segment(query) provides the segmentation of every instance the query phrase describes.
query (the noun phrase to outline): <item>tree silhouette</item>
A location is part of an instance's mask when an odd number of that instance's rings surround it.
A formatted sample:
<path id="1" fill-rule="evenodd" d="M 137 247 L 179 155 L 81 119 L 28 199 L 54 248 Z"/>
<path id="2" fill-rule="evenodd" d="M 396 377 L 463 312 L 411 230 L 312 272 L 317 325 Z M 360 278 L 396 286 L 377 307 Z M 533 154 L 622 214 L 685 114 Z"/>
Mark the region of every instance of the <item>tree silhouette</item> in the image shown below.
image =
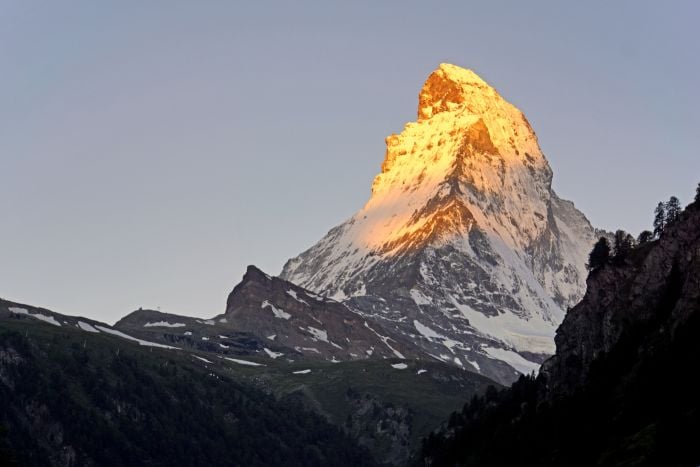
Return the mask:
<path id="1" fill-rule="evenodd" d="M 682 209 L 679 199 L 675 196 L 671 196 L 669 200 L 666 204 L 666 225 L 667 225 L 679 219 Z"/>
<path id="2" fill-rule="evenodd" d="M 634 238 L 623 230 L 616 230 L 614 237 L 614 247 L 613 245 L 614 258 L 617 260 L 624 260 L 633 247 L 634 245 Z"/>
<path id="3" fill-rule="evenodd" d="M 700 203 L 700 182 L 696 188 L 695 202 Z"/>
<path id="4" fill-rule="evenodd" d="M 644 244 L 648 243 L 650 241 L 654 238 L 654 234 L 651 231 L 647 230 L 643 230 L 639 235 L 637 241 L 637 243 L 641 245 Z"/>
<path id="5" fill-rule="evenodd" d="M 656 207 L 654 212 L 655 214 L 653 225 L 654 228 L 653 233 L 656 238 L 660 237 L 663 232 L 666 225 L 666 212 L 664 204 L 665 203 L 659 202 Z"/>
<path id="6" fill-rule="evenodd" d="M 610 255 L 610 246 L 608 241 L 605 237 L 601 237 L 596 243 L 593 248 L 589 256 L 589 261 L 587 266 L 590 272 L 604 266 L 608 262 Z"/>

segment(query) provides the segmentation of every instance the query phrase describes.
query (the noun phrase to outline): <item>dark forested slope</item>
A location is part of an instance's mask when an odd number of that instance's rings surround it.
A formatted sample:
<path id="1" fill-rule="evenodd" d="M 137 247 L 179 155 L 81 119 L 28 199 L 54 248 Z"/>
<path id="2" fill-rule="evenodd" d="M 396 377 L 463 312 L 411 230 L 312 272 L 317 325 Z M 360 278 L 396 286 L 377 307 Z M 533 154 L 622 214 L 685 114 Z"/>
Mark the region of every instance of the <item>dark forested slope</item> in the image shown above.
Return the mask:
<path id="1" fill-rule="evenodd" d="M 2 319 L 0 323 L 0 464 L 51 465 L 246 465 L 366 465 L 372 463 L 367 452 L 323 418 L 290 401 L 282 402 L 220 372 L 213 373 L 191 355 L 141 347 L 104 334 L 92 334 L 26 319 Z"/>

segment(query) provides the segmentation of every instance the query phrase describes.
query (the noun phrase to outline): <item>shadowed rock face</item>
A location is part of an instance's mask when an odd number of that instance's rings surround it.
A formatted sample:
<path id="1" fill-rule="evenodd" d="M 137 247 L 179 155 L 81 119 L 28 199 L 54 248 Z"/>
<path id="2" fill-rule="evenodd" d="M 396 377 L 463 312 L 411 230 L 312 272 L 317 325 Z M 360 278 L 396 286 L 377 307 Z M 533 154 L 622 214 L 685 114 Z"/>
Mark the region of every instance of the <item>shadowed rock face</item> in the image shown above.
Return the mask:
<path id="1" fill-rule="evenodd" d="M 418 121 L 409 123 L 401 133 L 389 136 L 381 172 L 372 183 L 372 194 L 366 205 L 348 221 L 330 230 L 317 244 L 286 263 L 280 277 L 327 297 L 346 303 L 371 322 L 380 322 L 395 341 L 412 341 L 427 355 L 483 374 L 507 384 L 521 373 L 536 370 L 544 357 L 554 352 L 553 336 L 567 308 L 582 298 L 585 288 L 587 254 L 600 233 L 571 202 L 561 200 L 551 189 L 552 172 L 532 129 L 522 113 L 472 71 L 443 63 L 429 76 L 419 94 Z"/>
<path id="2" fill-rule="evenodd" d="M 228 298 L 224 318 L 239 331 L 248 332 L 266 338 L 272 346 L 293 350 L 293 354 L 301 354 L 307 358 L 320 358 L 330 360 L 354 360 L 370 358 L 398 358 L 414 356 L 418 353 L 408 345 L 383 337 L 389 335 L 379 323 L 369 323 L 360 315 L 343 304 L 308 291 L 281 279 L 268 276 L 253 266 L 249 266 L 241 283 L 236 286 Z"/>
<path id="3" fill-rule="evenodd" d="M 552 394 L 569 393 L 586 383 L 592 365 L 600 356 L 609 352 L 624 339 L 632 339 L 632 334 L 645 333 L 649 335 L 666 334 L 670 340 L 691 316 L 700 312 L 700 207 L 695 203 L 682 214 L 681 219 L 668 227 L 659 241 L 637 248 L 623 263 L 609 265 L 591 273 L 588 279 L 588 290 L 582 301 L 568 313 L 556 335 L 557 354 L 545 363 L 542 370 L 548 381 L 548 389 Z"/>
<path id="4" fill-rule="evenodd" d="M 364 317 L 343 304 L 316 294 L 281 279 L 269 276 L 255 266 L 249 266 L 242 280 L 229 295 L 225 313 L 209 319 L 201 319 L 165 313 L 153 310 L 137 310 L 116 323 L 114 327 L 135 337 L 179 347 L 211 352 L 220 355 L 252 355 L 274 359 L 297 360 L 303 359 L 337 361 L 394 358 L 411 358 L 425 355 L 408 341 L 395 341 L 380 323 L 368 322 Z"/>
<path id="5" fill-rule="evenodd" d="M 623 257 L 616 257 L 589 275 L 587 292 L 581 302 L 570 310 L 556 334 L 556 354 L 544 363 L 537 378 L 522 378 L 511 387 L 500 392 L 492 391 L 485 398 L 473 400 L 451 416 L 449 426 L 425 440 L 424 447 L 415 460 L 417 466 L 462 465 L 487 466 L 516 465 L 560 466 L 621 465 L 650 466 L 665 465 L 684 466 L 699 465 L 700 457 L 697 435 L 700 430 L 700 384 L 694 374 L 700 363 L 700 202 L 687 207 L 678 220 L 668 225 L 659 240 L 636 246 Z"/>

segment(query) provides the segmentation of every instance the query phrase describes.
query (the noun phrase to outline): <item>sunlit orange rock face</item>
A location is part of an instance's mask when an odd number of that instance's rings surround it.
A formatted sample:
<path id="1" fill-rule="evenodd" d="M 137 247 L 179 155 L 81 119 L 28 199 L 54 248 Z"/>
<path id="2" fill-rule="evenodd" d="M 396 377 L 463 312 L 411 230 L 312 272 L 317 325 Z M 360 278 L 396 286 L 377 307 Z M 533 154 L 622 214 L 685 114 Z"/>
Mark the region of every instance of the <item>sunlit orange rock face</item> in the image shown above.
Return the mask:
<path id="1" fill-rule="evenodd" d="M 442 199 L 453 206 L 455 194 L 462 194 L 462 211 L 490 209 L 488 201 L 496 199 L 489 194 L 511 189 L 517 196 L 498 198 L 511 206 L 505 206 L 510 216 L 515 212 L 520 220 L 518 233 L 514 236 L 509 231 L 505 237 L 509 244 L 518 247 L 519 240 L 530 241 L 542 232 L 551 182 L 551 171 L 539 148 L 536 136 L 522 113 L 508 102 L 473 72 L 451 65 L 443 64 L 429 76 L 419 95 L 418 122 L 407 124 L 403 133 L 387 137 L 387 149 L 380 176 L 376 177 L 372 187 L 372 197 L 365 207 L 369 217 L 379 212 L 380 223 L 367 222 L 360 235 L 366 247 L 384 252 L 394 251 L 401 239 L 418 247 L 424 246 L 411 235 L 411 231 L 423 238 L 430 224 L 455 226 L 455 223 L 435 223 L 430 216 L 413 216 L 413 210 L 428 199 L 435 205 Z M 389 210 L 392 216 L 388 223 L 382 219 Z M 469 200 L 468 191 L 472 192 L 475 199 Z M 464 233 L 459 229 L 454 233 Z"/>
<path id="2" fill-rule="evenodd" d="M 419 93 L 418 121 L 407 123 L 402 132 L 386 137 L 386 151 L 381 170 L 372 183 L 371 197 L 362 209 L 346 222 L 330 231 L 320 242 L 285 265 L 283 277 L 319 293 L 352 303 L 356 308 L 394 322 L 404 336 L 422 336 L 431 356 L 448 361 L 473 362 L 472 367 L 504 381 L 508 379 L 492 360 L 516 359 L 521 369 L 529 365 L 518 352 L 541 354 L 553 352 L 553 335 L 566 307 L 580 299 L 585 289 L 585 265 L 587 253 L 597 233 L 572 203 L 560 199 L 551 189 L 552 171 L 540 148 L 535 133 L 522 112 L 473 72 L 450 64 L 442 64 L 430 74 Z M 490 353 L 479 348 L 494 348 Z"/>
<path id="3" fill-rule="evenodd" d="M 477 114 L 483 113 L 485 109 L 484 105 L 487 100 L 499 98 L 497 92 L 472 71 L 447 64 L 442 64 L 429 76 L 419 94 L 418 117 L 419 121 L 427 119 L 440 112 L 453 110 L 459 107 L 465 107 L 469 109 L 470 113 Z"/>

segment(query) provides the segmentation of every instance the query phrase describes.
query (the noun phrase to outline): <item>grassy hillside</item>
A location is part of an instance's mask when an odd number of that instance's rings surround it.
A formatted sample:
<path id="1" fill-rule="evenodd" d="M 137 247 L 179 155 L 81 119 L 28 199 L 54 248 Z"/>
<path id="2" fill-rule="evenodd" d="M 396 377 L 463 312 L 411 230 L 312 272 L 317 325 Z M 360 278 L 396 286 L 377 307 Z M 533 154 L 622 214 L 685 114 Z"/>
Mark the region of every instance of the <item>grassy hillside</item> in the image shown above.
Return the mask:
<path id="1" fill-rule="evenodd" d="M 386 360 L 378 361 L 331 363 L 282 363 L 260 367 L 235 368 L 237 372 L 246 374 L 251 382 L 285 400 L 295 400 L 326 416 L 328 420 L 350 433 L 373 452 L 379 460 L 403 464 L 411 450 L 417 447 L 421 438 L 437 427 L 453 411 L 462 406 L 465 397 L 483 393 L 493 382 L 487 378 L 436 362 Z"/>

